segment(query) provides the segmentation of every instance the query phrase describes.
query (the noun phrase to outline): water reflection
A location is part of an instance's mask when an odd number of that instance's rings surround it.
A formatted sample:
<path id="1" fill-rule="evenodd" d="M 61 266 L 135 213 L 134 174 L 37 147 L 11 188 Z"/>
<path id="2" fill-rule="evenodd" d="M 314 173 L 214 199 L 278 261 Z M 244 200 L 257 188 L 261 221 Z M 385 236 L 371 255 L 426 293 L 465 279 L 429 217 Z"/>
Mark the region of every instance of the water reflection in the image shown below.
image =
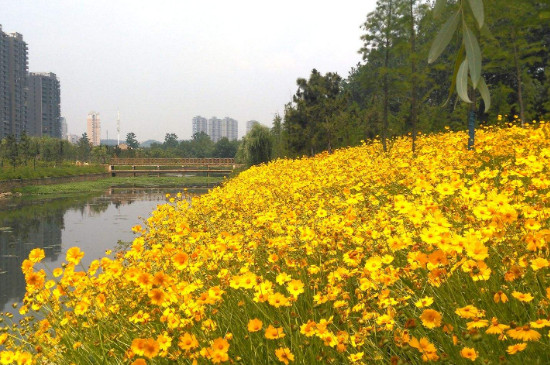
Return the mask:
<path id="1" fill-rule="evenodd" d="M 12 202 L 0 208 L 0 312 L 11 310 L 10 304 L 21 301 L 25 291 L 25 280 L 20 268 L 22 262 L 34 248 L 43 248 L 47 256 L 43 263 L 51 270 L 64 262 L 66 250 L 73 246 L 80 246 L 86 254 L 82 264 L 86 266 L 93 260 L 104 256 L 105 250 L 115 248 L 117 241 L 131 241 L 134 236 L 130 229 L 133 225 L 142 223 L 158 205 L 166 202 L 165 193 L 175 194 L 178 190 L 173 189 L 113 188 L 99 196 L 83 196 L 55 199 L 44 202 Z"/>

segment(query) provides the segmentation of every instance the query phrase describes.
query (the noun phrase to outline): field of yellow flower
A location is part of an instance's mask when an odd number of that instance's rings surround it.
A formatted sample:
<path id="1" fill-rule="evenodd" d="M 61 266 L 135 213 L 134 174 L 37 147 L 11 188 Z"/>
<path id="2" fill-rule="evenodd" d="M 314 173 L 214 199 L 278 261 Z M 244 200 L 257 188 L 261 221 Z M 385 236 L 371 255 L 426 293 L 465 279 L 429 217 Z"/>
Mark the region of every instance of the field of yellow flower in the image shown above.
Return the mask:
<path id="1" fill-rule="evenodd" d="M 28 290 L 20 313 L 27 315 L 20 323 L 0 331 L 0 364 L 211 364 L 420 364 L 426 362 L 499 364 L 550 363 L 550 123 L 526 128 L 479 129 L 474 152 L 465 149 L 467 136 L 461 132 L 420 137 L 416 156 L 412 156 L 408 139 L 397 139 L 387 154 L 378 142 L 298 160 L 280 160 L 248 170 L 207 194 L 189 200 L 179 195 L 157 209 L 142 227 L 133 227 L 138 236 L 127 251 L 103 258 L 84 270 L 79 263 L 85 253 L 74 247 L 67 252 L 66 265 L 47 274 L 40 264 L 44 252 L 37 248 L 23 264 Z"/>

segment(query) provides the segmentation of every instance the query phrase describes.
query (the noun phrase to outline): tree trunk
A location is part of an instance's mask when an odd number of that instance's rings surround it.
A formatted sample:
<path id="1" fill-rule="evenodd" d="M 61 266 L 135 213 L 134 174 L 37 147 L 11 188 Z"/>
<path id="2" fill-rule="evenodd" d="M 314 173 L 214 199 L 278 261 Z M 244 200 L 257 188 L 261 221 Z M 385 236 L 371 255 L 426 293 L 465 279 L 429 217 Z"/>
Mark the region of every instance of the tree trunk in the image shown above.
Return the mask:
<path id="1" fill-rule="evenodd" d="M 475 89 L 471 88 L 472 94 L 472 102 L 470 108 L 468 119 L 468 130 L 469 134 L 468 143 L 468 150 L 474 150 L 475 134 L 476 111 L 476 96 Z"/>
<path id="2" fill-rule="evenodd" d="M 412 143 L 412 151 L 414 155 L 415 149 L 416 135 L 417 113 L 417 88 L 416 65 L 416 53 L 415 44 L 416 40 L 414 14 L 414 0 L 410 0 L 410 14 L 411 20 L 410 24 L 411 48 L 411 104 L 410 119 L 411 123 Z"/>
<path id="3" fill-rule="evenodd" d="M 519 57 L 516 42 L 516 38 L 513 34 L 513 42 L 514 62 L 516 70 L 517 92 L 518 98 L 518 102 L 520 109 L 520 119 L 521 125 L 523 128 L 525 119 L 524 112 L 524 107 L 522 91 L 522 85 L 521 68 L 519 62 Z"/>
<path id="4" fill-rule="evenodd" d="M 390 33 L 392 16 L 392 1 L 390 1 L 387 21 L 386 28 L 385 50 L 384 57 L 384 77 L 383 81 L 384 95 L 383 124 L 382 131 L 382 137 L 383 151 L 387 153 L 387 143 L 389 124 L 388 119 L 389 97 L 389 82 L 388 78 L 389 58 L 390 37 Z"/>

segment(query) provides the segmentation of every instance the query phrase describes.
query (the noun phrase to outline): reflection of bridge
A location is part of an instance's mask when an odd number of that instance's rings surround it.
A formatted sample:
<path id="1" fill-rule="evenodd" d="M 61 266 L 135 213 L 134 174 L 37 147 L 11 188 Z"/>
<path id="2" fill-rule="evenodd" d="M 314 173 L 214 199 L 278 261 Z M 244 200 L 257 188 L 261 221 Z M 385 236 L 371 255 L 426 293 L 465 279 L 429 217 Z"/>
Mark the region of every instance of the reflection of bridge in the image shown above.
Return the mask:
<path id="1" fill-rule="evenodd" d="M 161 174 L 195 174 L 199 173 L 208 176 L 212 174 L 225 175 L 232 173 L 234 169 L 242 165 L 236 164 L 234 158 L 113 158 L 109 164 L 109 171 L 112 176 L 120 174 L 136 176 L 138 174 L 154 175 L 159 176 Z"/>

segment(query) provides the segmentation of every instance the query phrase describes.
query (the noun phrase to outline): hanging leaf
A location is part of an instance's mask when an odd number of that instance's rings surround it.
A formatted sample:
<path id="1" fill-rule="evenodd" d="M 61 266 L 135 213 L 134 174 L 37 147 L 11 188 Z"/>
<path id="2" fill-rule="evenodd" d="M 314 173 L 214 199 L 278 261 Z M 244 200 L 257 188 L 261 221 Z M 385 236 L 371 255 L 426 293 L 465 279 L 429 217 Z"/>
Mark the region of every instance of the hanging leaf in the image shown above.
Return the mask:
<path id="1" fill-rule="evenodd" d="M 474 88 L 477 88 L 478 83 L 481 76 L 481 51 L 477 40 L 475 36 L 471 30 L 464 24 L 464 41 L 467 59 L 471 77 Z"/>
<path id="2" fill-rule="evenodd" d="M 440 55 L 447 46 L 456 30 L 459 22 L 460 16 L 460 12 L 457 12 L 451 16 L 443 26 L 437 35 L 432 45 L 429 53 L 428 62 L 431 63 L 435 61 Z"/>
<path id="3" fill-rule="evenodd" d="M 445 6 L 447 2 L 447 0 L 436 0 L 433 12 L 434 18 L 436 18 L 436 19 L 440 17 Z"/>
<path id="4" fill-rule="evenodd" d="M 452 79 L 452 83 L 450 88 L 448 97 L 444 103 L 443 105 L 445 105 L 450 101 L 451 97 L 452 96 L 456 86 L 456 81 L 459 68 L 464 58 L 464 45 L 463 43 L 459 51 L 455 60 L 455 62 Z"/>
<path id="5" fill-rule="evenodd" d="M 464 102 L 471 103 L 471 100 L 469 99 L 467 90 L 468 86 L 468 61 L 466 57 L 462 63 L 458 71 L 456 79 L 456 89 L 459 96 Z"/>
<path id="6" fill-rule="evenodd" d="M 483 77 L 480 77 L 478 88 L 479 90 L 482 98 L 484 102 L 485 108 L 485 113 L 487 113 L 490 108 L 491 104 L 490 93 L 488 88 L 485 82 Z"/>
<path id="7" fill-rule="evenodd" d="M 476 20 L 477 20 L 480 29 L 481 27 L 482 29 L 484 22 L 484 9 L 482 0 L 469 0 L 470 7 Z"/>

